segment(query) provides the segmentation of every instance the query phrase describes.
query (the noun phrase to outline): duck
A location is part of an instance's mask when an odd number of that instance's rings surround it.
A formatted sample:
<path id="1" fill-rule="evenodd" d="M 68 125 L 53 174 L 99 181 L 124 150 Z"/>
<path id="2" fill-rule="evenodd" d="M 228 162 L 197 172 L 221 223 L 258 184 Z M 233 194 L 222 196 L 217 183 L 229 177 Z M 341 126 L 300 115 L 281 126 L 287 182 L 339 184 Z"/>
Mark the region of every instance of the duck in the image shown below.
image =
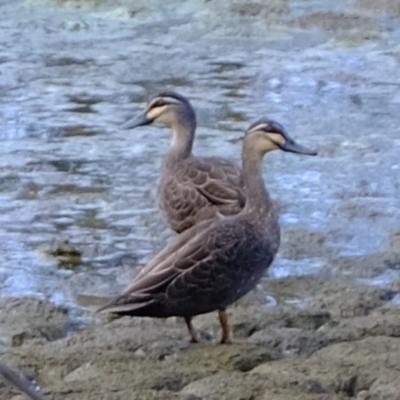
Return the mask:
<path id="1" fill-rule="evenodd" d="M 161 170 L 158 191 L 159 205 L 165 216 L 170 227 L 177 233 L 181 233 L 202 221 L 212 218 L 218 213 L 226 216 L 237 214 L 244 206 L 246 197 L 244 181 L 240 168 L 232 161 L 217 157 L 196 157 L 192 153 L 196 127 L 196 114 L 191 104 L 187 98 L 180 94 L 171 91 L 161 93 L 154 97 L 148 104 L 144 112 L 137 117 L 123 124 L 122 129 L 131 129 L 155 123 L 163 125 L 172 130 L 172 144 L 164 159 Z"/>
<path id="2" fill-rule="evenodd" d="M 262 178 L 262 161 L 265 154 L 278 149 L 283 151 L 307 155 L 317 155 L 316 151 L 303 147 L 292 139 L 283 126 L 276 121 L 264 118 L 251 125 L 247 131 L 243 140 L 242 161 L 243 176 L 247 190 L 246 204 L 238 214 L 226 216 L 219 215 L 215 218 L 202 221 L 178 235 L 145 266 L 121 294 L 99 309 L 98 312 L 109 312 L 117 316 L 166 318 L 174 316 L 181 317 L 185 320 L 192 342 L 198 342 L 197 334 L 192 324 L 192 317 L 217 310 L 222 331 L 220 343 L 230 343 L 231 340 L 226 308 L 251 291 L 275 259 L 280 243 L 280 229 L 277 213 Z"/>

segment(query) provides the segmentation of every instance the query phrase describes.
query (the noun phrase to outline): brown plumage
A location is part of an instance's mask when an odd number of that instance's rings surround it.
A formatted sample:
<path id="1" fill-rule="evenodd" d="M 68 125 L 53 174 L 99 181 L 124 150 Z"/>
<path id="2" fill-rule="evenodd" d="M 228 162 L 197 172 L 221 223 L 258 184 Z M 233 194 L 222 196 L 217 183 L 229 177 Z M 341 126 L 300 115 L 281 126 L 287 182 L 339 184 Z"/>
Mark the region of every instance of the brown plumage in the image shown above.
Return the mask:
<path id="1" fill-rule="evenodd" d="M 192 150 L 196 126 L 196 118 L 194 110 L 186 98 L 174 92 L 166 92 L 158 95 L 148 105 L 143 115 L 124 124 L 124 128 L 133 128 L 154 123 L 160 123 L 172 129 L 173 134 L 172 145 L 164 160 L 161 172 L 159 187 L 159 195 L 160 207 L 164 212 L 168 222 L 173 230 L 180 233 L 201 221 L 214 217 L 217 212 L 223 215 L 236 215 L 245 205 L 245 194 L 244 183 L 240 168 L 230 161 L 215 157 L 200 158 L 193 155 Z"/>
<path id="2" fill-rule="evenodd" d="M 229 342 L 229 333 L 225 309 L 252 289 L 273 261 L 279 247 L 280 237 L 278 219 L 264 185 L 261 173 L 262 159 L 265 153 L 277 149 L 311 155 L 317 154 L 298 145 L 289 136 L 280 124 L 269 120 L 260 120 L 250 127 L 244 139 L 243 150 L 243 172 L 248 194 L 246 204 L 242 211 L 233 216 L 215 218 L 201 222 L 179 235 L 147 264 L 124 292 L 98 311 L 107 311 L 121 315 L 157 317 L 179 316 L 185 318 L 192 340 L 197 341 L 191 322 L 193 316 L 218 310 L 223 333 L 221 343 Z"/>
<path id="3" fill-rule="evenodd" d="M 37 390 L 29 380 L 16 371 L 6 366 L 4 363 L 0 362 L 0 373 L 3 377 L 31 399 L 34 400 L 46 400 L 46 397 Z"/>

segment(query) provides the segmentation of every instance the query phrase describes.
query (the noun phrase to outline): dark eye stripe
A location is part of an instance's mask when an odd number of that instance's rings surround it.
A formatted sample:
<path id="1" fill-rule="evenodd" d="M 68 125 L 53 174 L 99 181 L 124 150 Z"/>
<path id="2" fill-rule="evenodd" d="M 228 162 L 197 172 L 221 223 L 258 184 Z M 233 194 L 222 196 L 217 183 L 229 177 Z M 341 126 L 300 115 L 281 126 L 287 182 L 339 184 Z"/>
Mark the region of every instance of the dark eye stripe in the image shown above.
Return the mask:
<path id="1" fill-rule="evenodd" d="M 151 106 L 151 108 L 157 107 L 161 107 L 166 105 L 168 104 L 165 100 L 161 99 L 159 99 L 155 101 Z"/>
<path id="2" fill-rule="evenodd" d="M 276 133 L 281 134 L 284 132 L 284 128 L 278 123 L 274 121 L 270 121 L 266 130 L 271 133 Z"/>
<path id="3" fill-rule="evenodd" d="M 157 97 L 150 103 L 149 108 L 161 107 L 169 105 L 180 105 L 185 104 L 185 102 L 176 98 L 172 96 L 166 96 L 168 95 L 164 96 L 159 96 Z M 189 106 L 191 104 L 187 103 L 188 107 Z"/>

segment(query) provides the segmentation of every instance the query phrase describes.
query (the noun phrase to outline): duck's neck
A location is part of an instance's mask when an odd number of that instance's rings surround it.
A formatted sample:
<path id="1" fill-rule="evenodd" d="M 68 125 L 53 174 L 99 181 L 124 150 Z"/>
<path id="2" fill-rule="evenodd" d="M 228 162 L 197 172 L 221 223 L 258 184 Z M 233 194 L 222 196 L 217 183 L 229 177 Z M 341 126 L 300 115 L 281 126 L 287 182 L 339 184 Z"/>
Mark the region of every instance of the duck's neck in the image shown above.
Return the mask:
<path id="1" fill-rule="evenodd" d="M 185 116 L 181 116 L 171 127 L 172 131 L 172 142 L 168 157 L 172 161 L 179 159 L 185 159 L 191 155 L 195 133 L 196 126 L 196 122 L 195 117 L 185 118 Z"/>
<path id="2" fill-rule="evenodd" d="M 265 187 L 262 175 L 262 165 L 263 155 L 259 154 L 244 146 L 243 153 L 243 172 L 246 185 L 247 197 L 245 206 L 243 212 L 247 214 L 253 214 L 261 219 L 268 218 L 270 217 L 270 213 L 273 213 L 273 203 Z"/>

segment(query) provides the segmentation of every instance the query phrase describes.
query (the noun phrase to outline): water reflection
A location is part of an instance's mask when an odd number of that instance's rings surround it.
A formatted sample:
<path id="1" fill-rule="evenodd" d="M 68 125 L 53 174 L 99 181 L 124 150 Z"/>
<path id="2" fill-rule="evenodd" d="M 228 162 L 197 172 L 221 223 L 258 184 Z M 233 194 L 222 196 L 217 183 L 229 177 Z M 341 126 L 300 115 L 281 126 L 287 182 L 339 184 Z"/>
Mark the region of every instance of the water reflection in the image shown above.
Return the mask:
<path id="1" fill-rule="evenodd" d="M 148 15 L 146 22 L 101 11 L 35 8 L 15 12 L 16 5 L 4 6 L 0 44 L 4 50 L 0 66 L 0 210 L 0 247 L 3 257 L 0 273 L 0 296 L 44 296 L 58 303 L 77 304 L 77 300 L 110 295 L 127 282 L 148 256 L 163 246 L 172 234 L 156 207 L 156 186 L 161 160 L 169 145 L 170 138 L 167 130 L 152 128 L 129 132 L 119 130 L 121 123 L 141 109 L 150 96 L 166 88 L 179 90 L 192 99 L 199 116 L 199 128 L 195 148 L 196 154 L 240 159 L 240 138 L 250 122 L 263 115 L 281 120 L 297 140 L 319 150 L 319 156 L 313 159 L 273 153 L 264 164 L 265 182 L 280 206 L 283 230 L 300 233 L 283 240 L 282 255 L 294 246 L 292 254 L 279 256 L 269 274 L 273 279 L 316 274 L 326 269 L 364 279 L 366 270 L 376 277 L 362 282 L 373 285 L 390 285 L 395 276 L 385 263 L 365 263 L 364 268 L 348 268 L 347 260 L 383 253 L 388 260 L 395 250 L 388 245 L 400 226 L 398 158 L 399 145 L 398 83 L 400 79 L 398 50 L 382 42 L 379 29 L 375 41 L 351 45 L 334 30 L 319 26 L 299 31 L 294 21 L 310 12 L 307 2 L 298 1 L 284 8 L 286 15 L 276 26 L 260 26 L 252 19 L 240 20 L 248 36 L 239 35 L 232 22 L 239 16 L 233 15 L 230 27 L 218 26 L 205 30 L 200 14 L 185 14 L 177 19 L 159 18 L 156 25 Z M 67 241 L 82 255 L 72 270 L 61 267 L 53 248 Z M 385 33 L 389 44 L 399 35 L 400 23 L 394 19 L 392 31 Z M 328 2 L 324 5 L 333 13 L 338 6 Z M 316 234 L 324 239 L 319 242 L 312 241 Z"/>

